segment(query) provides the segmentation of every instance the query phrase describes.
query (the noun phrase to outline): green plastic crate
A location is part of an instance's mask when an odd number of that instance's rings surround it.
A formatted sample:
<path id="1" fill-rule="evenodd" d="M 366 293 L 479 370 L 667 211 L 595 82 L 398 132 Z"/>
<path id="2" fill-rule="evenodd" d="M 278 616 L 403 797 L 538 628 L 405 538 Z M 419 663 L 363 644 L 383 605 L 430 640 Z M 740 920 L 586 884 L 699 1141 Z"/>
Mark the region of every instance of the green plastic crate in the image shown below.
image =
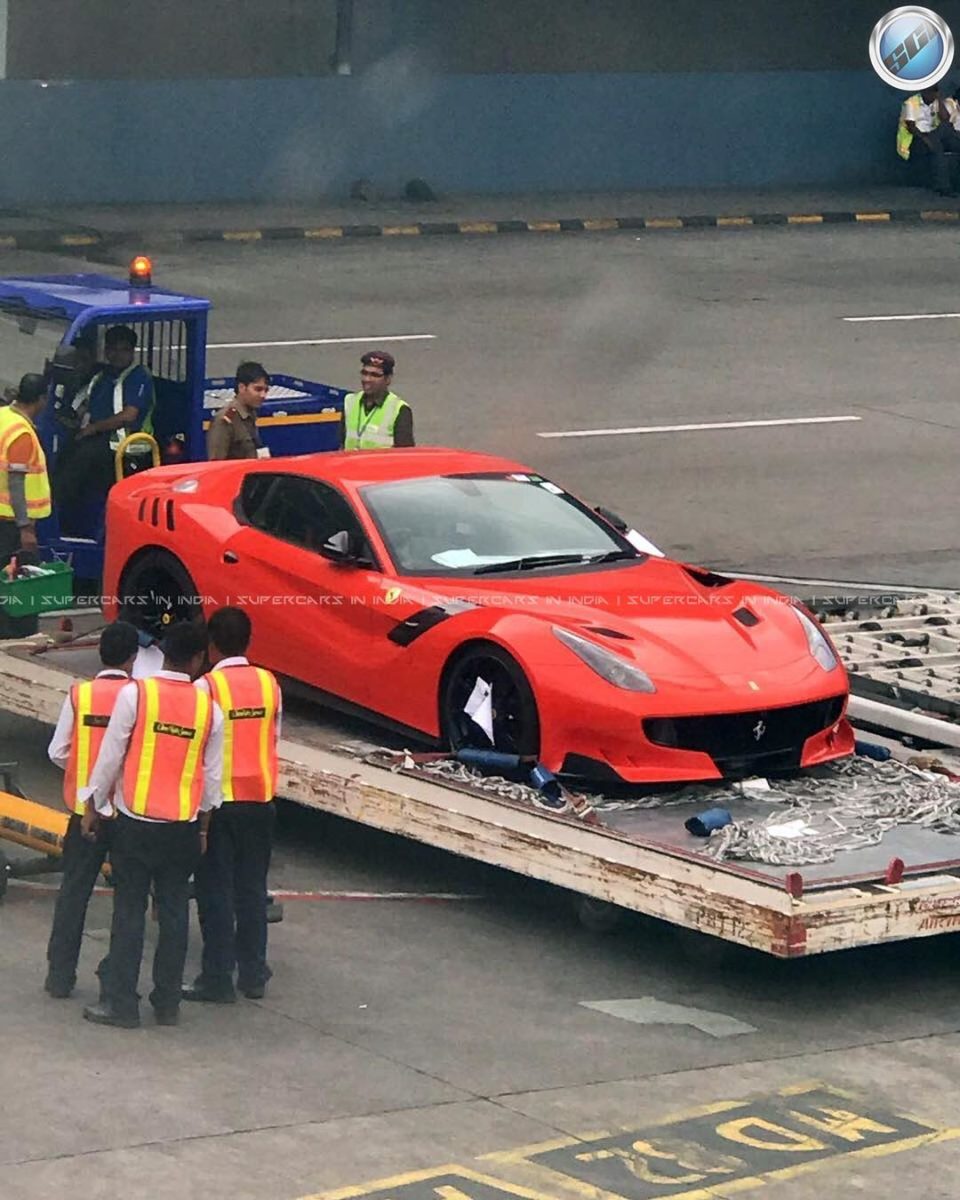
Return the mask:
<path id="1" fill-rule="evenodd" d="M 47 611 L 72 607 L 74 594 L 73 568 L 67 563 L 59 561 L 40 564 L 46 573 L 41 576 L 28 576 L 8 580 L 0 574 L 0 615 L 12 620 L 38 615 Z"/>

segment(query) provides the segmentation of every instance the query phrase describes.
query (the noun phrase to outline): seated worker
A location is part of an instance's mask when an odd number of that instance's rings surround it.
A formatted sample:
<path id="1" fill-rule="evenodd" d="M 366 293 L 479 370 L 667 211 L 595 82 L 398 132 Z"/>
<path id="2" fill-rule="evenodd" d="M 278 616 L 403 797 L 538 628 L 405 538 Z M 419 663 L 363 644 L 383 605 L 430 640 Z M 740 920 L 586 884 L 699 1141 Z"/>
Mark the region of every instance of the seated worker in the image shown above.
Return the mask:
<path id="1" fill-rule="evenodd" d="M 71 434 L 76 433 L 80 426 L 81 416 L 89 396 L 90 384 L 95 376 L 105 368 L 97 359 L 96 340 L 88 336 L 82 336 L 73 343 L 74 357 L 74 365 L 72 381 L 54 401 L 54 415 L 60 426 Z"/>
<path id="2" fill-rule="evenodd" d="M 384 351 L 370 351 L 361 357 L 361 391 L 346 395 L 344 406 L 344 414 L 340 429 L 340 448 L 347 450 L 415 446 L 412 411 L 409 405 L 390 390 L 395 364 L 394 356 Z"/>
<path id="3" fill-rule="evenodd" d="M 208 432 L 207 443 L 208 458 L 212 461 L 230 459 L 251 459 L 269 456 L 269 450 L 262 445 L 256 422 L 257 411 L 266 399 L 270 386 L 270 376 L 259 362 L 245 362 L 238 365 L 235 382 L 235 398 L 224 406 L 213 419 Z"/>
<path id="4" fill-rule="evenodd" d="M 153 379 L 148 370 L 134 361 L 138 336 L 126 326 L 114 326 L 107 330 L 105 341 L 106 365 L 95 373 L 87 386 L 78 393 L 79 407 L 74 407 L 80 422 L 73 443 L 64 450 L 56 475 L 54 491 L 63 532 L 78 531 L 75 524 L 85 502 L 105 497 L 115 479 L 115 451 L 127 434 L 144 429 L 150 418 L 154 401 Z"/>
<path id="5" fill-rule="evenodd" d="M 909 160 L 924 156 L 929 159 L 931 188 L 941 195 L 955 194 L 950 175 L 950 162 L 945 156 L 947 152 L 960 152 L 960 136 L 953 122 L 957 115 L 957 103 L 950 98 L 944 100 L 937 85 L 905 98 L 901 107 L 896 143 L 897 152 L 902 159 Z"/>

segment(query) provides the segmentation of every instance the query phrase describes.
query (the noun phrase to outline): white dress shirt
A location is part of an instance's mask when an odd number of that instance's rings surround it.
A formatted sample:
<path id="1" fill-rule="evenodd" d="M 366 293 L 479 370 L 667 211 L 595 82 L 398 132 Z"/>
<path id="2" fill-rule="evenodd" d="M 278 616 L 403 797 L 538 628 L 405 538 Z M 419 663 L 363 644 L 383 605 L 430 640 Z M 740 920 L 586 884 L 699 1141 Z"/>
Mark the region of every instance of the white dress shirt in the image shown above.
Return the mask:
<path id="1" fill-rule="evenodd" d="M 92 796 L 96 810 L 102 816 L 114 816 L 114 809 L 135 820 L 164 823 L 132 812 L 125 803 L 122 776 L 124 760 L 136 721 L 138 706 L 138 686 L 132 682 L 120 689 L 112 717 L 106 730 L 89 786 L 80 790 L 79 798 L 85 802 Z M 200 812 L 208 812 L 220 806 L 222 797 L 223 717 L 215 701 L 212 705 L 212 724 L 203 759 L 203 789 Z M 184 682 L 190 682 L 189 675 L 161 669 L 153 678 Z"/>
<path id="2" fill-rule="evenodd" d="M 162 670 L 164 658 L 162 650 L 157 645 L 139 646 L 133 665 L 131 676 L 134 680 L 153 677 Z"/>
<path id="3" fill-rule="evenodd" d="M 75 714 L 71 695 L 69 691 L 61 708 L 57 724 L 48 748 L 48 756 L 52 763 L 64 771 L 69 760 L 75 721 Z M 127 673 L 118 669 L 103 669 L 96 675 L 96 679 L 109 678 L 129 679 Z"/>

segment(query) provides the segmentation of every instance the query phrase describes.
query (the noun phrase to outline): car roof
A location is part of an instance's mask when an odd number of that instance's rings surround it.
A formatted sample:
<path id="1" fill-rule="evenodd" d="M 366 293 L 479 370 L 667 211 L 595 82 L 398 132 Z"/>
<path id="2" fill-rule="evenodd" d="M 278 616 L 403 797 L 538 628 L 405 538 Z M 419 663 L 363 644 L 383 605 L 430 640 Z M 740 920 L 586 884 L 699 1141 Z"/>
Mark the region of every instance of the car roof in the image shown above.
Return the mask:
<path id="1" fill-rule="evenodd" d="M 419 447 L 368 451 L 328 452 L 288 459 L 261 460 L 263 469 L 275 471 L 279 468 L 321 479 L 340 481 L 355 488 L 377 483 L 441 475 L 468 473 L 503 473 L 526 472 L 527 468 L 513 460 L 476 452 L 438 447 Z"/>

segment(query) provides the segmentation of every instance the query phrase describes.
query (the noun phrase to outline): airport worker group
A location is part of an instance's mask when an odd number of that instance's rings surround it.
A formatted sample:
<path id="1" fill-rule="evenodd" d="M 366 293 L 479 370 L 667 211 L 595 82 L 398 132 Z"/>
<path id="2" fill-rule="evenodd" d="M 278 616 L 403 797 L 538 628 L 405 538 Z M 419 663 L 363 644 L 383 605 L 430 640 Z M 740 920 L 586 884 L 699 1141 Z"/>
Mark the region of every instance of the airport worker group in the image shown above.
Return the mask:
<path id="1" fill-rule="evenodd" d="M 101 671 L 93 681 L 74 685 L 66 699 L 48 752 L 65 771 L 64 798 L 71 815 L 64 847 L 64 872 L 48 948 L 47 993 L 65 999 L 74 989 L 86 909 L 99 872 L 108 854 L 114 893 L 109 952 L 99 966 L 100 1001 L 83 1009 L 87 1021 L 132 1029 L 141 1023 L 138 988 L 148 905 L 152 893 L 159 925 L 150 1001 L 157 1025 L 177 1025 L 182 998 L 228 1002 L 235 999 L 234 972 L 239 969 L 239 989 L 250 998 L 262 998 L 270 975 L 266 957 L 266 878 L 273 832 L 277 742 L 281 709 L 280 690 L 272 674 L 247 662 L 250 620 L 239 608 L 224 608 L 211 615 L 210 625 L 182 622 L 169 626 L 162 641 L 163 668 L 147 678 L 131 678 L 139 643 L 135 627 L 119 621 L 103 630 L 100 642 Z M 182 988 L 188 945 L 190 881 L 194 876 L 204 942 L 202 973 L 192 988 Z M 204 677 L 208 657 L 214 668 Z"/>

